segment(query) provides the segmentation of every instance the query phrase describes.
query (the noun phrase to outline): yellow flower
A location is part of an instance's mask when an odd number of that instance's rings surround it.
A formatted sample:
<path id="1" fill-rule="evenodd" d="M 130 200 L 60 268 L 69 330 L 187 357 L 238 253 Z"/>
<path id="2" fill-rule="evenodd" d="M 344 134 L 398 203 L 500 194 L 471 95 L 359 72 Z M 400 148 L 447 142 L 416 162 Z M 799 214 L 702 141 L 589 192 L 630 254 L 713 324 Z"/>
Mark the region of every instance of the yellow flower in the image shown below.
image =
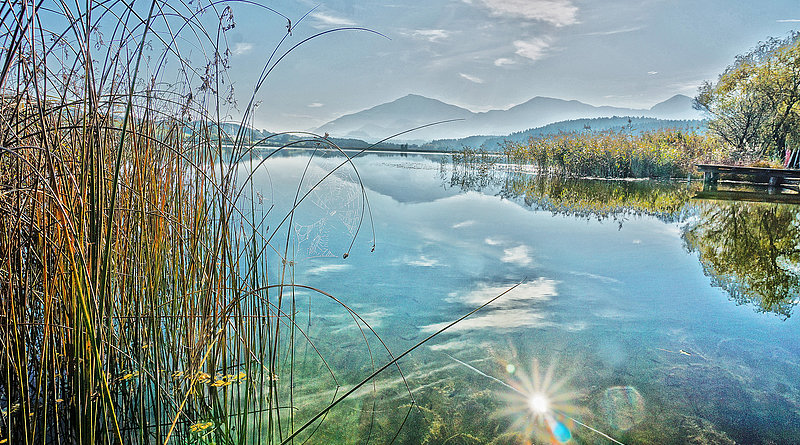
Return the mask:
<path id="1" fill-rule="evenodd" d="M 203 372 L 201 372 L 196 375 L 197 381 L 199 383 L 207 383 L 211 380 L 211 376 L 207 373 Z"/>
<path id="2" fill-rule="evenodd" d="M 120 379 L 123 380 L 128 380 L 138 376 L 139 375 L 139 371 L 135 371 L 132 373 L 127 373 Z"/>
<path id="3" fill-rule="evenodd" d="M 205 430 L 213 426 L 213 422 L 209 421 L 210 422 L 202 422 L 194 424 L 190 426 L 190 431 L 192 432 L 196 432 Z"/>

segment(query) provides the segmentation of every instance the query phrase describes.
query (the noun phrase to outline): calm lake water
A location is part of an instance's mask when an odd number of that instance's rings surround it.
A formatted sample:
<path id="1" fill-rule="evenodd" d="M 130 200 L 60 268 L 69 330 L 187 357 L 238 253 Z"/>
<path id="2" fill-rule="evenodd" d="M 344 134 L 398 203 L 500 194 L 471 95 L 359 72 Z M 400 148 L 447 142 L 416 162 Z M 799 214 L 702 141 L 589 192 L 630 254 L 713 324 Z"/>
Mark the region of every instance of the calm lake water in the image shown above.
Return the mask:
<path id="1" fill-rule="evenodd" d="M 492 172 L 485 174 L 453 166 L 447 156 L 371 154 L 353 160 L 358 172 L 344 166 L 313 190 L 284 225 L 290 228 L 285 280 L 326 291 L 360 315 L 395 355 L 514 285 L 515 289 L 417 349 L 390 369 L 329 413 L 311 437 L 313 443 L 462 443 L 553 443 L 640 443 L 787 444 L 800 442 L 800 326 L 792 313 L 798 301 L 800 209 L 796 206 L 692 200 L 695 184 L 547 179 L 518 173 Z M 319 293 L 299 288 L 281 310 L 294 312 L 299 328 L 291 355 L 294 386 L 297 424 L 391 358 L 377 338 L 340 304 Z M 292 202 L 343 160 L 338 156 L 296 152 L 271 158 L 256 173 L 251 196 L 257 213 L 276 224 Z M 274 254 L 271 276 L 279 278 L 284 263 Z M 279 232 L 272 244 L 282 254 L 287 232 Z"/>

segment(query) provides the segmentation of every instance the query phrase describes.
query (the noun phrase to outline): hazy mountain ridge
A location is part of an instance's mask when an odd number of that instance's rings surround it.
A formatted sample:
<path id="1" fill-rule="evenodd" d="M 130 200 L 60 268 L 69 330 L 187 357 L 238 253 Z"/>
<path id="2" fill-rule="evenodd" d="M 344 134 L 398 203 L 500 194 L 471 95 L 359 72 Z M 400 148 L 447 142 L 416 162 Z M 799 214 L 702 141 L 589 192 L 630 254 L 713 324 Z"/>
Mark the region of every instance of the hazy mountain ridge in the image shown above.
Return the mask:
<path id="1" fill-rule="evenodd" d="M 537 138 L 564 133 L 586 133 L 607 131 L 626 132 L 634 134 L 667 128 L 690 132 L 706 132 L 705 122 L 701 120 L 674 120 L 640 117 L 624 117 L 614 116 L 608 117 L 570 120 L 552 123 L 547 125 L 513 133 L 503 136 L 476 135 L 457 139 L 439 139 L 420 145 L 421 149 L 446 150 L 452 150 L 467 146 L 474 148 L 482 147 L 490 151 L 498 150 L 505 141 L 524 142 L 531 137 Z"/>
<path id="2" fill-rule="evenodd" d="M 329 133 L 333 136 L 375 140 L 416 127 L 448 119 L 463 119 L 459 121 L 436 125 L 411 132 L 398 138 L 398 140 L 415 140 L 458 139 L 476 135 L 503 136 L 525 129 L 535 128 L 562 121 L 620 116 L 627 116 L 674 120 L 699 120 L 704 118 L 702 113 L 692 108 L 692 99 L 683 95 L 676 95 L 647 109 L 636 109 L 606 106 L 594 106 L 574 100 L 567 100 L 545 97 L 536 97 L 505 110 L 492 110 L 485 112 L 476 112 L 424 96 L 409 94 L 396 100 L 338 118 L 316 129 L 320 133 Z"/>
<path id="3" fill-rule="evenodd" d="M 222 142 L 227 145 L 231 145 L 237 142 L 243 144 L 246 148 L 255 145 L 262 147 L 271 147 L 276 148 L 284 146 L 289 146 L 297 148 L 310 148 L 319 147 L 312 136 L 299 133 L 288 133 L 276 134 L 265 129 L 260 130 L 247 126 L 242 127 L 239 123 L 229 122 L 223 122 L 220 126 Z M 190 139 L 196 131 L 200 135 L 208 134 L 212 140 L 217 141 L 216 123 L 196 121 L 185 124 L 183 133 Z M 358 149 L 372 147 L 373 144 L 357 138 L 345 138 L 327 137 L 330 142 L 341 148 L 354 148 Z M 377 147 L 381 149 L 398 150 L 406 148 L 408 146 L 388 141 L 380 143 Z"/>

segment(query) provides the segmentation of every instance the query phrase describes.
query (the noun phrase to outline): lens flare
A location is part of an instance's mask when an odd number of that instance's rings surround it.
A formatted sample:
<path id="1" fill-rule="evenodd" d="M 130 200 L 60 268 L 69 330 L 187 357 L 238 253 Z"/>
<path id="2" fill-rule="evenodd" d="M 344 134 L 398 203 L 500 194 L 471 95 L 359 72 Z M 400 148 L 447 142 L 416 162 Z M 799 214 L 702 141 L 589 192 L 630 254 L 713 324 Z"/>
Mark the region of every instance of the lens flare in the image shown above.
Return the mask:
<path id="1" fill-rule="evenodd" d="M 572 439 L 571 429 L 575 425 L 571 417 L 583 414 L 575 403 L 581 394 L 568 388 L 569 375 L 564 375 L 556 379 L 556 363 L 551 364 L 546 370 L 541 370 L 538 361 L 534 360 L 529 368 L 515 366 L 516 370 L 503 384 L 514 391 L 500 396 L 507 401 L 506 407 L 498 414 L 513 418 L 512 428 L 528 438 L 537 437 L 542 443 L 564 443 Z"/>
<path id="2" fill-rule="evenodd" d="M 558 380 L 554 380 L 556 365 L 552 363 L 544 374 L 540 374 L 538 360 L 533 360 L 529 378 L 523 370 L 508 362 L 505 367 L 511 376 L 511 380 L 503 381 L 445 353 L 452 360 L 473 371 L 512 390 L 499 396 L 507 402 L 504 408 L 496 413 L 501 416 L 507 416 L 513 419 L 511 429 L 517 431 L 526 438 L 536 437 L 545 443 L 567 443 L 573 438 L 570 428 L 583 427 L 616 444 L 625 445 L 605 433 L 575 418 L 589 414 L 587 410 L 576 405 L 581 394 L 568 388 L 569 374 Z M 511 374 L 509 367 L 515 371 Z"/>
<path id="3" fill-rule="evenodd" d="M 561 422 L 556 420 L 551 414 L 545 414 L 545 417 L 548 428 L 553 438 L 560 443 L 565 443 L 570 440 L 572 436 L 570 431 L 565 424 Z"/>
<path id="4" fill-rule="evenodd" d="M 531 410 L 535 414 L 546 414 L 549 410 L 549 402 L 546 396 L 542 394 L 536 394 L 532 395 L 529 399 L 528 404 Z"/>

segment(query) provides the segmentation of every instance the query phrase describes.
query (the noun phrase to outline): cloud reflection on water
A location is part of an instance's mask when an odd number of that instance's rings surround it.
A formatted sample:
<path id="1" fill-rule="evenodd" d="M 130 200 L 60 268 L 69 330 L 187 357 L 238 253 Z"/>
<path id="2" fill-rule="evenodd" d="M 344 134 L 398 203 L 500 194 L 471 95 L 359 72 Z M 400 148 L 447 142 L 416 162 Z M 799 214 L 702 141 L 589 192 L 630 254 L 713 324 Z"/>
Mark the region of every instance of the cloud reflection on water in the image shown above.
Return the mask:
<path id="1" fill-rule="evenodd" d="M 335 272 L 341 272 L 351 268 L 351 266 L 347 264 L 327 264 L 308 269 L 305 273 L 311 275 L 322 275 Z"/>
<path id="2" fill-rule="evenodd" d="M 534 281 L 523 283 L 479 313 L 453 326 L 448 332 L 453 332 L 486 329 L 500 330 L 527 327 L 542 327 L 554 325 L 544 311 L 535 307 L 539 303 L 545 302 L 557 295 L 556 286 L 557 282 L 543 277 Z M 511 286 L 502 286 L 481 284 L 474 290 L 463 295 L 451 295 L 446 301 L 471 307 L 477 307 L 494 297 L 506 291 Z M 433 332 L 447 325 L 447 321 L 426 325 L 421 327 L 422 332 Z"/>
<path id="3" fill-rule="evenodd" d="M 525 245 L 520 245 L 518 246 L 504 249 L 501 259 L 502 262 L 514 264 L 520 266 L 529 266 L 533 261 L 529 253 L 530 249 Z"/>

